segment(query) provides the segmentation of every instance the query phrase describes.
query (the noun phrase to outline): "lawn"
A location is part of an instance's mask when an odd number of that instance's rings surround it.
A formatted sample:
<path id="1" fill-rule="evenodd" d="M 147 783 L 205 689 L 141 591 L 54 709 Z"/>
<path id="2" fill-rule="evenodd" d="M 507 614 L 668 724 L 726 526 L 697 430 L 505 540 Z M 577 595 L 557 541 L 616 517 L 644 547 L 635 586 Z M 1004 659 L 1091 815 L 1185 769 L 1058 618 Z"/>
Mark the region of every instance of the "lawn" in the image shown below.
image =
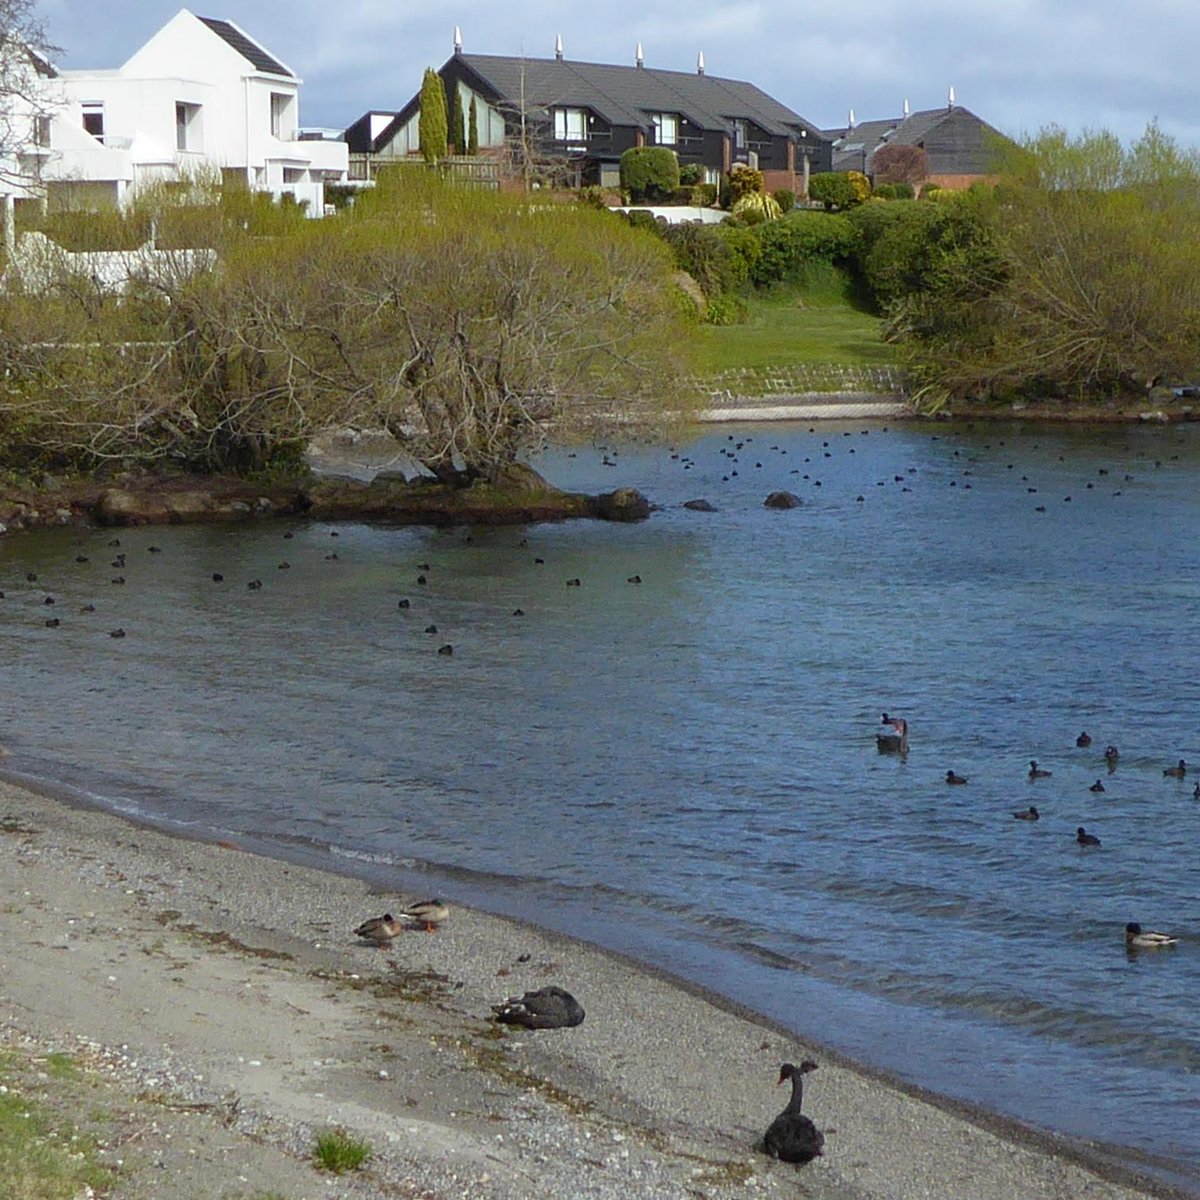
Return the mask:
<path id="1" fill-rule="evenodd" d="M 698 374 L 708 376 L 735 369 L 775 369 L 803 365 L 827 364 L 850 367 L 887 367 L 895 362 L 894 348 L 881 340 L 882 319 L 855 305 L 850 282 L 834 271 L 803 286 L 782 287 L 748 297 L 749 319 L 745 324 L 726 326 L 699 326 L 693 360 Z"/>

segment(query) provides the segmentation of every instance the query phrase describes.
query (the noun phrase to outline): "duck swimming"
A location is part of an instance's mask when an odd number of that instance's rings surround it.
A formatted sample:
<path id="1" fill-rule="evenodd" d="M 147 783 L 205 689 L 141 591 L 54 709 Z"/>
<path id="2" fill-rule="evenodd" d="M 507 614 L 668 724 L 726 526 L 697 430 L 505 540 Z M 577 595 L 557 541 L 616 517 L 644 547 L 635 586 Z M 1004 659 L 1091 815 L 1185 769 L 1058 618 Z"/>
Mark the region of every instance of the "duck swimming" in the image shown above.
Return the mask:
<path id="1" fill-rule="evenodd" d="M 1097 847 L 1101 846 L 1101 841 L 1097 836 L 1086 832 L 1085 828 L 1081 826 L 1077 828 L 1077 843 L 1081 846 L 1093 846 Z"/>
<path id="2" fill-rule="evenodd" d="M 1091 737 L 1084 731 L 1076 738 L 1075 745 L 1079 748 L 1086 748 L 1090 746 L 1092 742 Z"/>
<path id="3" fill-rule="evenodd" d="M 1120 754 L 1116 746 L 1111 744 L 1105 749 L 1104 756 L 1110 766 L 1115 764 L 1119 760 Z"/>
<path id="4" fill-rule="evenodd" d="M 1026 810 L 1013 813 L 1013 817 L 1018 820 L 1035 821 L 1040 820 L 1040 814 L 1036 806 L 1030 805 Z"/>
<path id="5" fill-rule="evenodd" d="M 947 770 L 945 778 L 945 783 L 952 785 L 963 785 L 968 782 L 968 778 L 957 774 L 952 770 Z"/>
<path id="6" fill-rule="evenodd" d="M 1105 787 L 1100 779 L 1097 779 L 1094 784 L 1089 787 L 1089 791 L 1093 793 L 1102 793 L 1106 791 Z"/>
<path id="7" fill-rule="evenodd" d="M 1052 773 L 1049 770 L 1039 769 L 1036 760 L 1030 760 L 1030 769 L 1028 775 L 1029 779 L 1034 779 L 1050 777 Z"/>
<path id="8" fill-rule="evenodd" d="M 792 1080 L 792 1095 L 785 1109 L 774 1119 L 763 1137 L 762 1149 L 767 1155 L 785 1162 L 806 1163 L 823 1153 L 824 1137 L 811 1120 L 801 1112 L 804 1075 L 817 1069 L 817 1063 L 807 1059 L 798 1066 L 785 1062 L 780 1069 L 779 1083 Z"/>
<path id="9" fill-rule="evenodd" d="M 1162 948 L 1174 946 L 1179 941 L 1176 937 L 1160 932 L 1143 930 L 1140 924 L 1136 922 L 1129 922 L 1125 928 L 1125 938 L 1127 947 L 1144 948 Z"/>
<path id="10" fill-rule="evenodd" d="M 1181 758 L 1178 762 L 1177 766 L 1169 768 L 1163 769 L 1163 776 L 1181 779 L 1186 775 L 1187 767 L 1185 760 Z"/>

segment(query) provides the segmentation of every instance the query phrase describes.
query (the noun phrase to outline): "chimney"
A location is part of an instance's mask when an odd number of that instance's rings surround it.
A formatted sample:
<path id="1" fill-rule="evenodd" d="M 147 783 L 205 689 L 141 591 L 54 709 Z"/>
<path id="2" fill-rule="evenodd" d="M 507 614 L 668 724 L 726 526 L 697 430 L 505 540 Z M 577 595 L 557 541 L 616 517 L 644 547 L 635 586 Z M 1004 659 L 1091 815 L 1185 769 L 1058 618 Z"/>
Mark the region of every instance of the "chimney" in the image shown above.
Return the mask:
<path id="1" fill-rule="evenodd" d="M 903 103 L 903 118 L 906 119 L 910 116 L 910 104 L 908 99 L 906 98 Z"/>
<path id="2" fill-rule="evenodd" d="M 555 57 L 556 61 L 563 61 L 563 44 L 561 34 L 556 36 L 555 53 Z"/>
<path id="3" fill-rule="evenodd" d="M 952 84 L 948 90 L 948 109 L 952 110 L 955 106 L 955 90 Z"/>
<path id="4" fill-rule="evenodd" d="M 698 52 L 697 65 L 697 74 L 701 76 L 705 75 L 705 64 L 703 51 Z"/>
<path id="5" fill-rule="evenodd" d="M 462 37 L 460 28 L 455 25 L 454 32 L 454 55 L 457 56 L 461 55 L 462 51 Z"/>
<path id="6" fill-rule="evenodd" d="M 848 113 L 848 132 L 853 131 L 856 125 L 854 110 L 851 108 Z"/>
<path id="7" fill-rule="evenodd" d="M 636 46 L 635 57 L 635 66 L 639 68 L 644 68 L 644 59 L 642 43 L 638 42 Z"/>

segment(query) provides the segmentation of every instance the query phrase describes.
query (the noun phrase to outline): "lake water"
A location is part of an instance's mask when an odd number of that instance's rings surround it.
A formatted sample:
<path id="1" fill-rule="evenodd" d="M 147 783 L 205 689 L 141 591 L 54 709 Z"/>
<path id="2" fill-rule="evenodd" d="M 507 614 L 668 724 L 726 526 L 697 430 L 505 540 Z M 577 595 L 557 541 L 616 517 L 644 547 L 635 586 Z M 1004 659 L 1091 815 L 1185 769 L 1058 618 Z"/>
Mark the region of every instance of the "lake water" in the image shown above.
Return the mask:
<path id="1" fill-rule="evenodd" d="M 579 523 L 474 532 L 277 522 L 242 529 L 58 530 L 0 540 L 0 636 L 10 769 L 82 788 L 111 807 L 272 844 L 586 937 L 705 984 L 809 1036 L 915 1082 L 1068 1134 L 1117 1144 L 1123 1156 L 1200 1189 L 1200 802 L 1163 767 L 1200 758 L 1200 428 L 1073 430 L 857 424 L 711 428 L 679 447 L 555 452 L 538 464 L 553 482 L 586 490 L 638 485 L 662 508 L 642 525 Z M 877 754 L 873 738 L 883 709 L 908 717 L 912 744 L 907 760 Z M 1122 928 L 1130 919 L 1180 935 L 1173 951 L 1126 953 Z M 802 508 L 770 512 L 761 501 L 775 487 L 797 492 Z M 1080 824 L 1103 839 L 1095 851 L 1076 846 Z M 709 515 L 680 507 L 698 496 L 719 506 Z M 1115 773 L 1102 760 L 1108 742 L 1122 751 Z M 965 788 L 943 784 L 950 767 L 970 778 Z M 1053 774 L 1031 783 L 1030 758 Z M 1012 819 L 1033 802 L 1041 821 Z"/>

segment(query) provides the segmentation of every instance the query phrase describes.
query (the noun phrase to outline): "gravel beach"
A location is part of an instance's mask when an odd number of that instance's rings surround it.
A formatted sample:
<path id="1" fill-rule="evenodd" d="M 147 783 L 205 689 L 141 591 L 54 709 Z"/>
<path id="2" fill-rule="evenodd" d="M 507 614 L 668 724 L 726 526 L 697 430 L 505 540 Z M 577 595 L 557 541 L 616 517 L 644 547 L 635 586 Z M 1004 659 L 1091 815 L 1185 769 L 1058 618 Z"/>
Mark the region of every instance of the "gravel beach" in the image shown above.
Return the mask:
<path id="1" fill-rule="evenodd" d="M 367 917 L 401 910 L 412 895 L 380 892 L 364 882 L 250 854 L 232 844 L 191 841 L 0 783 L 0 1047 L 36 1066 L 48 1055 L 70 1055 L 81 1070 L 78 1086 L 121 1118 L 104 1151 L 120 1167 L 111 1197 L 175 1200 L 196 1197 L 382 1197 L 561 1198 L 806 1196 L 818 1200 L 1126 1198 L 1173 1193 L 1143 1180 L 1096 1148 L 1063 1142 L 894 1084 L 680 984 L 587 945 L 457 906 L 436 934 L 408 929 L 384 949 L 362 944 L 350 932 Z M 782 1061 L 819 1061 L 806 1081 L 805 1109 L 826 1135 L 824 1157 L 802 1167 L 773 1162 L 755 1144 L 788 1097 L 776 1084 Z M 576 1028 L 531 1032 L 494 1023 L 490 1005 L 550 983 L 567 988 L 582 1002 L 587 1018 Z M 318 1132 L 342 1128 L 369 1143 L 374 1152 L 362 1170 L 337 1177 L 314 1168 L 311 1151 Z"/>

